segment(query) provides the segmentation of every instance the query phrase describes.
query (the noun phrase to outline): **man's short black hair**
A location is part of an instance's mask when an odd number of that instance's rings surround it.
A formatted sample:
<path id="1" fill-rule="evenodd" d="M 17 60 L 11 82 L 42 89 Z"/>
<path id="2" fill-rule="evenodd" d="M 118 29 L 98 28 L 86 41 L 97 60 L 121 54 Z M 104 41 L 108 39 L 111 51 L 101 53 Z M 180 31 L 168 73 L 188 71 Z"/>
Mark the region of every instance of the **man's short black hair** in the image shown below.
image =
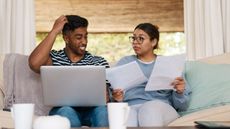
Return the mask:
<path id="1" fill-rule="evenodd" d="M 68 21 L 64 26 L 62 32 L 65 36 L 69 31 L 73 31 L 78 28 L 81 27 L 88 27 L 88 20 L 85 18 L 81 17 L 77 15 L 66 15 L 66 17 Z"/>

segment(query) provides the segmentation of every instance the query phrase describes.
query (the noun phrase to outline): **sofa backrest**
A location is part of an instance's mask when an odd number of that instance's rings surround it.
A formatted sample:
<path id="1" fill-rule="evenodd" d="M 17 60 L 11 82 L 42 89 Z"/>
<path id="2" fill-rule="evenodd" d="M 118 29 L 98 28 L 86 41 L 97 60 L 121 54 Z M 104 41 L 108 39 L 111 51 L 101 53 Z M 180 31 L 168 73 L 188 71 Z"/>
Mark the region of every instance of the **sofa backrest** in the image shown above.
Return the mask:
<path id="1" fill-rule="evenodd" d="M 230 53 L 226 53 L 224 54 L 218 55 L 216 56 L 208 57 L 198 60 L 199 61 L 211 64 L 230 64 Z"/>
<path id="2" fill-rule="evenodd" d="M 28 56 L 19 54 L 12 53 L 10 54 L 6 54 L 4 59 L 3 66 L 3 80 L 4 85 L 3 89 L 4 97 L 4 108 L 8 108 L 9 109 L 12 105 L 14 103 L 35 103 L 35 114 L 38 115 L 47 115 L 48 111 L 49 111 L 50 107 L 44 106 L 43 103 L 42 91 L 40 75 L 34 72 L 29 68 L 28 61 Z"/>
<path id="3" fill-rule="evenodd" d="M 211 57 L 203 58 L 205 59 L 200 59 L 199 61 L 211 64 L 230 64 L 230 53 L 226 53 L 221 55 Z M 3 99 L 5 95 L 3 91 L 5 91 L 4 85 L 3 74 L 3 63 L 5 59 L 6 55 L 2 54 L 0 54 L 0 109 L 2 109 L 4 104 Z M 24 58 L 24 62 L 20 62 L 26 64 L 27 64 L 27 58 L 29 58 L 25 55 L 15 54 L 12 54 L 18 57 Z M 27 75 L 27 77 L 32 77 L 29 75 L 31 74 Z M 27 68 L 29 68 L 28 66 Z M 34 79 L 33 81 L 35 81 Z"/>
<path id="4" fill-rule="evenodd" d="M 0 54 L 0 110 L 3 109 L 3 99 L 4 95 L 3 90 L 4 86 L 3 81 L 3 63 L 5 55 L 4 54 Z"/>

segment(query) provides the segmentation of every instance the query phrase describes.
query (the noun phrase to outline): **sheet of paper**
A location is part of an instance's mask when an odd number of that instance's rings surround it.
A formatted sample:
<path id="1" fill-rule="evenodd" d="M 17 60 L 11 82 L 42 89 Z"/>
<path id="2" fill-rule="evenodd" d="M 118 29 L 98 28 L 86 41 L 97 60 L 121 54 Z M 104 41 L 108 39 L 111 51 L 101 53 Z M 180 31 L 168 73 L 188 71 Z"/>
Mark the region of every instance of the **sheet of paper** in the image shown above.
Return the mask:
<path id="1" fill-rule="evenodd" d="M 174 80 L 177 77 L 181 77 L 184 67 L 186 55 L 184 54 L 179 54 L 181 55 L 167 56 L 157 56 L 156 62 L 154 66 L 153 70 L 151 74 L 148 82 L 146 86 L 145 91 L 150 91 L 168 89 L 173 89 L 172 85 L 171 84 Z"/>
<path id="2" fill-rule="evenodd" d="M 147 81 L 147 79 L 141 70 L 139 66 L 136 61 L 134 61 L 127 64 L 111 68 L 107 69 L 106 70 L 106 77 L 109 81 L 114 89 L 121 89 L 126 90 L 133 87 L 137 86 L 137 85 L 142 83 L 146 81 Z"/>

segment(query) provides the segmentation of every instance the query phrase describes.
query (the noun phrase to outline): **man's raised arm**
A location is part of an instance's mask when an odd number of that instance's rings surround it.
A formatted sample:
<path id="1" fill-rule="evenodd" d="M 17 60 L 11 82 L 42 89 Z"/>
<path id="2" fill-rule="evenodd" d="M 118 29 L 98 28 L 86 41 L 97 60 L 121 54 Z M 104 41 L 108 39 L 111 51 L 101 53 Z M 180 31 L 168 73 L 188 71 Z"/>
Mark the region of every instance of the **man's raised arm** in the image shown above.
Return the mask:
<path id="1" fill-rule="evenodd" d="M 46 37 L 33 51 L 30 55 L 29 58 L 29 65 L 32 70 L 37 73 L 40 73 L 40 67 L 43 65 L 52 65 L 52 61 L 50 56 L 50 52 L 57 36 L 62 30 L 64 26 L 67 21 L 66 17 L 64 15 L 62 16 L 61 16 L 57 19 L 56 20 L 51 31 L 50 31 Z"/>

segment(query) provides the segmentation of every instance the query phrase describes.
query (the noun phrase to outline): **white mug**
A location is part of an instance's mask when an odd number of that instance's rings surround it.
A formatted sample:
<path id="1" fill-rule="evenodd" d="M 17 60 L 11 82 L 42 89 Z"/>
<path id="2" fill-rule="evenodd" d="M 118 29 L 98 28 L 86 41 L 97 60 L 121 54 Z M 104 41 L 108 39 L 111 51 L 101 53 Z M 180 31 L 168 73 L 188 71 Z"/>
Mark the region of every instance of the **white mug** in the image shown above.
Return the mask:
<path id="1" fill-rule="evenodd" d="M 16 104 L 13 104 L 12 108 L 11 109 L 11 114 L 13 118 L 14 122 L 14 128 L 17 129 L 32 129 L 33 120 L 34 110 L 34 104 L 30 103 L 20 103 Z"/>
<path id="2" fill-rule="evenodd" d="M 130 109 L 128 105 L 128 103 L 124 103 L 125 102 L 121 103 L 109 103 L 107 104 L 108 108 L 108 112 L 109 124 L 109 129 L 126 129 L 127 125 L 127 120 L 129 115 L 129 111 Z"/>

